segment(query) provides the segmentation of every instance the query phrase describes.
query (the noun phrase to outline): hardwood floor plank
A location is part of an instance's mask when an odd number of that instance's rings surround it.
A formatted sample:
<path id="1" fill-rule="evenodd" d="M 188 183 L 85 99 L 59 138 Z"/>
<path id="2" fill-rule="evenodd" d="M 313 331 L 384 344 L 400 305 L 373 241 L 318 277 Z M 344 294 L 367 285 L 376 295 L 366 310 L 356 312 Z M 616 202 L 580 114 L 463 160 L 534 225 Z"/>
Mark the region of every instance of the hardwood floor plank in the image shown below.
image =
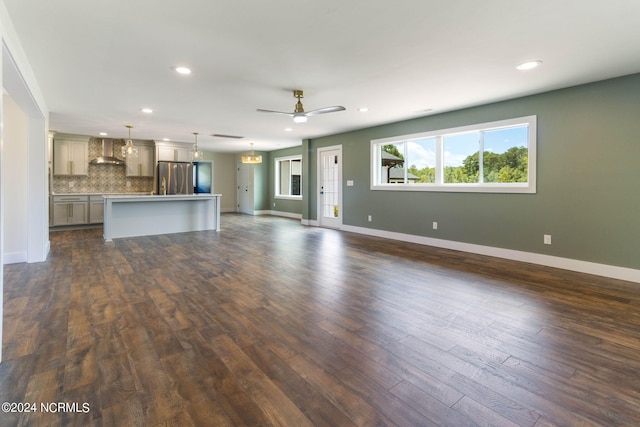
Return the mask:
<path id="1" fill-rule="evenodd" d="M 228 336 L 219 336 L 213 341 L 214 349 L 225 365 L 229 368 L 234 380 L 240 384 L 245 393 L 251 396 L 263 413 L 267 423 L 275 425 L 294 425 L 298 426 L 313 425 L 308 419 L 268 378 L 244 353 Z"/>
<path id="2" fill-rule="evenodd" d="M 368 402 L 340 381 L 335 381 L 334 377 L 326 372 L 323 368 L 301 354 L 288 360 L 288 363 L 295 372 L 318 389 L 322 391 L 324 397 L 328 400 L 356 425 L 393 425 L 392 421 L 388 419 L 384 415 L 380 413 Z"/>
<path id="3" fill-rule="evenodd" d="M 92 343 L 87 346 L 77 346 L 67 351 L 66 358 L 66 364 L 64 374 L 64 389 L 69 390 L 86 385 L 95 383 L 98 377 L 98 372 L 95 348 Z"/>
<path id="4" fill-rule="evenodd" d="M 493 411 L 486 406 L 476 402 L 467 396 L 465 396 L 451 408 L 455 410 L 455 411 L 465 415 L 479 425 L 510 427 L 516 427 L 519 425 Z"/>
<path id="5" fill-rule="evenodd" d="M 418 411 L 427 418 L 428 422 L 435 425 L 455 427 L 469 426 L 469 427 L 482 425 L 473 420 L 479 418 L 477 414 L 473 417 L 469 417 L 443 404 L 432 396 L 424 392 L 410 383 L 406 382 L 402 382 L 390 390 L 399 399 L 407 403 Z"/>
<path id="6" fill-rule="evenodd" d="M 293 370 L 289 364 L 270 349 L 270 343 L 258 343 L 242 349 L 245 353 L 270 379 L 279 389 L 283 391 L 308 419 L 315 426 L 346 426 L 354 424 L 321 393 Z"/>
<path id="7" fill-rule="evenodd" d="M 419 408 L 416 409 L 416 405 L 411 405 L 407 400 L 399 398 L 392 390 L 401 383 L 397 383 L 389 389 L 384 388 L 374 381 L 368 372 L 349 367 L 344 369 L 340 373 L 340 379 L 343 384 L 351 389 L 366 401 L 395 425 L 402 426 L 436 426 L 437 424 L 420 412 Z"/>

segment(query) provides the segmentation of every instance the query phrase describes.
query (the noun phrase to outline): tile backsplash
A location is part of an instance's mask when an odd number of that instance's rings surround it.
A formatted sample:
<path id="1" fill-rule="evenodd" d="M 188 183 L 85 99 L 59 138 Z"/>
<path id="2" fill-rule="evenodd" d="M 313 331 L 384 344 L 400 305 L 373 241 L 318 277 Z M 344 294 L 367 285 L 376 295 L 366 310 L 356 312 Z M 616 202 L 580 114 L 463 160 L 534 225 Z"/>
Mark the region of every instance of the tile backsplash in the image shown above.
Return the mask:
<path id="1" fill-rule="evenodd" d="M 118 165 L 96 165 L 88 164 L 88 176 L 58 176 L 54 175 L 52 181 L 52 189 L 55 194 L 66 193 L 148 193 L 153 191 L 154 186 L 153 177 L 126 177 L 126 166 Z M 91 137 L 88 143 L 88 154 L 87 163 L 91 160 L 101 155 L 102 151 L 102 139 Z M 123 139 L 113 139 L 115 151 L 119 152 L 124 143 Z"/>

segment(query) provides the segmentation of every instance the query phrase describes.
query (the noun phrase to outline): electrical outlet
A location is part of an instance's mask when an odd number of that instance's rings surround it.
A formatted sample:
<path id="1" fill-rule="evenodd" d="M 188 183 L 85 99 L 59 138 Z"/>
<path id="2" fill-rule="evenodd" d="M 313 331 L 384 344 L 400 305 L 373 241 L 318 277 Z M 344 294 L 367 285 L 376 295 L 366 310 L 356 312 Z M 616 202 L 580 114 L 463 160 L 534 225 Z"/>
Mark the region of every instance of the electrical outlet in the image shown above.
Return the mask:
<path id="1" fill-rule="evenodd" d="M 276 203 L 274 201 L 273 206 L 274 207 L 276 207 Z"/>
<path id="2" fill-rule="evenodd" d="M 432 225 L 433 230 L 437 230 L 438 228 L 438 224 L 437 222 L 433 222 Z"/>
<path id="3" fill-rule="evenodd" d="M 546 245 L 550 245 L 552 244 L 551 235 L 544 235 L 544 244 Z"/>
<path id="4" fill-rule="evenodd" d="M 367 218 L 370 223 L 372 220 L 372 215 L 368 215 L 368 216 Z"/>
<path id="5" fill-rule="evenodd" d="M 68 184 L 69 188 L 74 188 L 74 182 L 72 181 L 71 180 Z"/>
<path id="6" fill-rule="evenodd" d="M 131 186 L 131 181 L 126 181 L 126 185 L 129 189 Z"/>

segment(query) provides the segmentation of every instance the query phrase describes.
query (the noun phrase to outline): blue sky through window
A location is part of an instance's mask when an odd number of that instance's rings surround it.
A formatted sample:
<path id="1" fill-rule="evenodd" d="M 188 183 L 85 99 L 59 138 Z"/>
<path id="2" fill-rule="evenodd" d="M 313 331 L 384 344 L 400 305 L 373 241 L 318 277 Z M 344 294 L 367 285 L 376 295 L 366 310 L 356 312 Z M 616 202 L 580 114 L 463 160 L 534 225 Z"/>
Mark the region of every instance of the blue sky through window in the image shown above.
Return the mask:
<path id="1" fill-rule="evenodd" d="M 484 150 L 499 154 L 503 153 L 513 147 L 528 147 L 528 126 L 518 126 L 485 131 L 484 136 Z M 461 166 L 466 158 L 478 151 L 479 132 L 468 132 L 444 137 L 444 166 Z M 436 159 L 436 138 L 426 138 L 407 141 L 406 152 L 409 166 L 416 166 L 418 170 L 427 167 L 435 167 Z M 405 152 L 404 143 L 395 143 L 401 153 Z"/>

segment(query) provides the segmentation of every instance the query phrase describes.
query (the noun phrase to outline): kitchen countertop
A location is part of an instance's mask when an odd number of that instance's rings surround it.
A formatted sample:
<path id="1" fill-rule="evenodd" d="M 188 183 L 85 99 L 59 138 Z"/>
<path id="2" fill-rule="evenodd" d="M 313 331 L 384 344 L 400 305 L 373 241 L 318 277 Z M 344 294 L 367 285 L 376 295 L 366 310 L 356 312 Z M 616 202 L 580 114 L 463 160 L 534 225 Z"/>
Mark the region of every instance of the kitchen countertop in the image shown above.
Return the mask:
<path id="1" fill-rule="evenodd" d="M 51 196 L 80 196 L 103 195 L 130 195 L 134 196 L 141 195 L 150 195 L 150 192 L 132 192 L 128 193 L 116 192 L 110 193 L 112 192 L 83 193 L 85 192 L 81 193 L 50 193 Z"/>
<path id="2" fill-rule="evenodd" d="M 126 200 L 142 201 L 149 200 L 149 201 L 172 200 L 180 199 L 181 200 L 187 200 L 209 198 L 217 198 L 221 197 L 221 194 L 202 193 L 190 194 L 159 195 L 155 194 L 151 195 L 147 193 L 141 194 L 118 194 L 104 195 L 105 199 L 128 201 Z"/>

